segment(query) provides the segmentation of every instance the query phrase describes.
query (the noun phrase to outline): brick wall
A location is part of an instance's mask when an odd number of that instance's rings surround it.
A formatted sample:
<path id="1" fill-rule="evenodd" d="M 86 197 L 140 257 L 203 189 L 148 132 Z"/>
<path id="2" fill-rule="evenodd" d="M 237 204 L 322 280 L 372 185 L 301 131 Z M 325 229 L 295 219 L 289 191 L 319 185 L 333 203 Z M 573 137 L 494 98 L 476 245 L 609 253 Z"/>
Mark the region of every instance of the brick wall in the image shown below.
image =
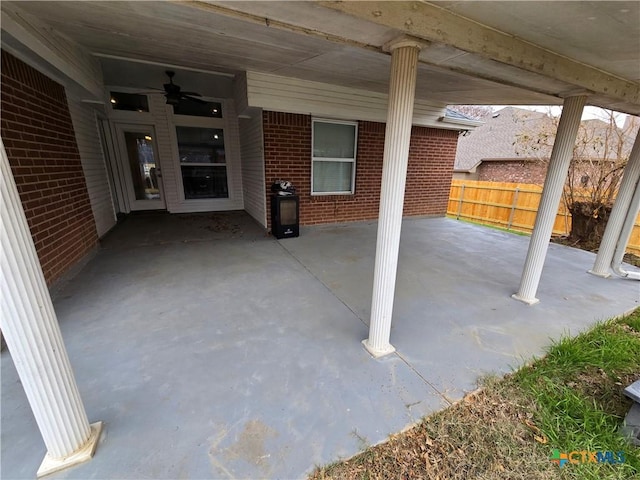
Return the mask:
<path id="1" fill-rule="evenodd" d="M 485 181 L 520 183 L 543 185 L 545 179 L 547 167 L 545 163 L 533 161 L 529 161 L 513 160 L 514 161 L 487 162 L 483 162 L 477 167 L 478 180 Z"/>
<path id="2" fill-rule="evenodd" d="M 97 243 L 97 234 L 64 88 L 36 70 L 2 50 L 1 57 L 1 77 L 2 85 L 0 103 L 2 113 L 0 131 L 47 283 L 50 285 L 92 249 Z"/>
<path id="3" fill-rule="evenodd" d="M 455 131 L 413 126 L 412 130 L 404 205 L 404 215 L 445 215 L 448 203 L 459 132 Z"/>
<path id="4" fill-rule="evenodd" d="M 358 125 L 355 195 L 311 196 L 311 116 L 276 112 L 263 112 L 266 191 L 269 195 L 271 182 L 279 178 L 289 180 L 295 185 L 300 198 L 300 221 L 303 225 L 375 219 L 378 215 L 385 131 L 385 124 L 381 123 L 361 121 Z M 422 127 L 413 127 L 410 148 L 404 207 L 404 215 L 444 215 L 446 211 L 458 137 L 458 132 Z M 271 205 L 268 197 L 267 206 Z"/>

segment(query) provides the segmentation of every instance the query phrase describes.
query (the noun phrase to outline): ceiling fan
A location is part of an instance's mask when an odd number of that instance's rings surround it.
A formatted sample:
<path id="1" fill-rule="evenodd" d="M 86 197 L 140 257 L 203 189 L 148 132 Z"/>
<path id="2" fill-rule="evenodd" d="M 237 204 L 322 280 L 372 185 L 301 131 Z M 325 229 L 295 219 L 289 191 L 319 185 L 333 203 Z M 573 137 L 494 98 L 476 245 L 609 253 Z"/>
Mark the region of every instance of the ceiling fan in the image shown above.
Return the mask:
<path id="1" fill-rule="evenodd" d="M 169 83 L 163 84 L 164 90 L 164 95 L 166 99 L 166 104 L 174 106 L 178 105 L 183 98 L 200 104 L 206 104 L 207 102 L 197 97 L 201 97 L 202 95 L 196 92 L 182 91 L 180 86 L 172 82 L 176 72 L 167 70 L 165 73 L 169 78 Z M 160 92 L 152 92 L 156 94 Z M 161 91 L 160 89 L 154 89 Z"/>

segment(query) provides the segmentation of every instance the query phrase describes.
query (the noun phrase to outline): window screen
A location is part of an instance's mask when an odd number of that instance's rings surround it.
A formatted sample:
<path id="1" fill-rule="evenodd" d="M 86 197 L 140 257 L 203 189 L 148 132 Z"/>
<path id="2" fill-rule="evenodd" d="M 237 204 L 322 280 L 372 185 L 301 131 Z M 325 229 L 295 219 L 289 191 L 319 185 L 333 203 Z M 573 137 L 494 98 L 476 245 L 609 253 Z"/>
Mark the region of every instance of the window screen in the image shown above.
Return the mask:
<path id="1" fill-rule="evenodd" d="M 357 124 L 353 122 L 346 122 L 326 120 L 313 120 L 313 147 L 312 170 L 312 194 L 354 194 L 355 168 L 357 133 Z"/>

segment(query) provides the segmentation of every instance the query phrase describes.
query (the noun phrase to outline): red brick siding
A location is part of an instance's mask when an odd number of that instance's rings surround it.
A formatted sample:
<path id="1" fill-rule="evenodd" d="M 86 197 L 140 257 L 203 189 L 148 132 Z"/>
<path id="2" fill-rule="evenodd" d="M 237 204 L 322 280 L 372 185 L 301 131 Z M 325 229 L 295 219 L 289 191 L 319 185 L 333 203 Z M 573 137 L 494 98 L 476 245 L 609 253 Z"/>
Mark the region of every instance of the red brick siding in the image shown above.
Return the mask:
<path id="1" fill-rule="evenodd" d="M 458 139 L 458 132 L 455 131 L 413 126 L 409 154 L 409 159 L 403 212 L 405 216 L 416 215 L 445 215 L 447 210 Z"/>
<path id="2" fill-rule="evenodd" d="M 300 198 L 300 224 L 305 225 L 374 219 L 378 217 L 385 130 L 385 124 L 381 123 L 362 121 L 358 123 L 358 138 L 356 166 L 355 195 L 311 196 L 311 116 L 276 112 L 264 112 L 263 117 L 266 191 L 269 196 L 271 182 L 279 178 L 289 180 L 295 185 Z M 457 132 L 423 127 L 413 127 L 410 148 L 404 208 L 404 215 L 444 215 L 446 211 L 458 137 Z M 268 197 L 266 205 L 271 205 Z"/>
<path id="3" fill-rule="evenodd" d="M 51 284 L 97 244 L 97 234 L 68 106 L 64 87 L 2 50 L 1 59 L 1 76 L 2 86 L 0 100 L 2 114 L 0 131 L 47 283 Z"/>
<path id="4" fill-rule="evenodd" d="M 479 181 L 486 181 L 520 183 L 543 185 L 546 175 L 546 164 L 541 162 L 523 161 L 512 161 L 488 162 L 482 162 L 477 169 Z"/>

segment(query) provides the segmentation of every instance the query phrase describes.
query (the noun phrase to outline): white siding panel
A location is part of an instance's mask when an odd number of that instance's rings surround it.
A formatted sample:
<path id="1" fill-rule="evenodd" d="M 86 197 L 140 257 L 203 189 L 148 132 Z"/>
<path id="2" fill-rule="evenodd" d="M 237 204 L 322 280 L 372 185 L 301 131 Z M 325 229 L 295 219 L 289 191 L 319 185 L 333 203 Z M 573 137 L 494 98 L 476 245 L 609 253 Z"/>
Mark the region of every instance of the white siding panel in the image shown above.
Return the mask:
<path id="1" fill-rule="evenodd" d="M 268 110 L 314 115 L 353 120 L 386 121 L 388 97 L 386 94 L 316 82 L 255 72 L 246 73 L 248 107 L 258 107 Z M 413 124 L 439 128 L 448 128 L 437 120 L 445 114 L 446 105 L 433 103 L 422 100 L 415 100 Z"/>
<path id="2" fill-rule="evenodd" d="M 236 210 L 240 210 L 244 209 L 243 184 L 241 158 L 240 133 L 239 121 L 235 106 L 234 100 L 227 100 L 224 102 L 226 125 L 225 148 L 225 152 L 227 160 L 227 173 L 229 185 L 229 209 Z"/>
<path id="3" fill-rule="evenodd" d="M 99 134 L 96 113 L 92 106 L 70 99 L 69 106 L 86 183 L 98 236 L 101 237 L 111 229 L 116 223 L 116 218 L 107 173 L 105 160 L 102 150 L 101 140 Z"/>
<path id="4" fill-rule="evenodd" d="M 233 91 L 236 108 L 238 114 L 244 114 L 248 107 L 247 100 L 247 76 L 246 72 L 241 72 L 235 76 L 233 83 Z"/>
<path id="5" fill-rule="evenodd" d="M 263 135 L 262 110 L 254 112 L 251 118 L 240 118 L 240 144 L 241 148 L 244 207 L 247 212 L 263 226 L 267 228 L 265 184 L 264 148 Z"/>
<path id="6" fill-rule="evenodd" d="M 177 177 L 178 173 L 176 165 L 178 153 L 175 150 L 173 137 L 175 133 L 175 129 L 169 121 L 169 114 L 165 99 L 163 95 L 148 95 L 149 103 L 149 109 L 152 116 L 156 139 L 157 151 L 161 171 L 166 207 L 169 212 L 173 212 L 178 211 L 181 203 L 178 193 L 180 183 Z"/>

